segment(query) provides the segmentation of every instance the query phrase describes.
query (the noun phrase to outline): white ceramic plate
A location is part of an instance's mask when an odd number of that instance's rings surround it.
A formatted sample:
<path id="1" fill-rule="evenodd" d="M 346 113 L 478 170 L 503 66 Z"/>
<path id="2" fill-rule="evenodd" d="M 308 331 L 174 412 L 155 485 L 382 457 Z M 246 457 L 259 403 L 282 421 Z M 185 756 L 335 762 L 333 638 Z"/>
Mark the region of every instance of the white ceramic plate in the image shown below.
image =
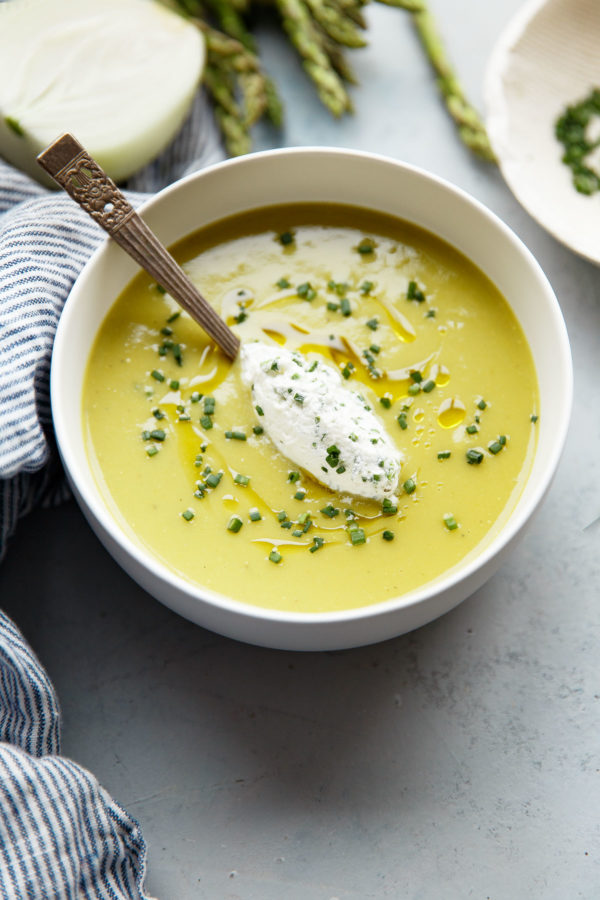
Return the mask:
<path id="1" fill-rule="evenodd" d="M 486 80 L 487 129 L 504 177 L 515 196 L 535 220 L 561 242 L 592 262 L 600 265 L 600 192 L 590 196 L 579 194 L 573 186 L 571 170 L 560 161 L 564 149 L 554 136 L 554 123 L 565 108 L 588 96 L 592 87 L 600 85 L 600 0 L 530 0 L 518 13 L 500 37 L 489 63 Z"/>

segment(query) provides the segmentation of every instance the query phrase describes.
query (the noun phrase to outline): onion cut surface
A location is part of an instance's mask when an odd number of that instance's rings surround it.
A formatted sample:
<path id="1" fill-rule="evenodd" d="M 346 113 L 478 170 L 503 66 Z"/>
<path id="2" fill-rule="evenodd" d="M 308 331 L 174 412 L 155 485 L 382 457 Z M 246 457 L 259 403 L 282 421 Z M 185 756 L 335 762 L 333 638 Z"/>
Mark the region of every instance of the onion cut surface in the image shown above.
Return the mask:
<path id="1" fill-rule="evenodd" d="M 34 157 L 63 132 L 71 132 L 114 180 L 123 180 L 150 161 L 175 137 L 189 109 L 202 74 L 205 56 L 204 38 L 195 26 L 154 0 L 30 0 L 10 0 L 0 4 L 0 155 L 39 180 L 48 180 Z"/>

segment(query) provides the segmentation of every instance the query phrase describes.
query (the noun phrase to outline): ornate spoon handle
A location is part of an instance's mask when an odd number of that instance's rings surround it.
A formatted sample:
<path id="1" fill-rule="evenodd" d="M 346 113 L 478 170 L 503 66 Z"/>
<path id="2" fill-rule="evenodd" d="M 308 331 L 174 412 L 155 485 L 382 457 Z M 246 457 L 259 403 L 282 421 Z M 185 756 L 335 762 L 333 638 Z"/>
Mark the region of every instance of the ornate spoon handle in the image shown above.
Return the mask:
<path id="1" fill-rule="evenodd" d="M 176 300 L 219 346 L 228 357 L 234 359 L 240 347 L 240 341 L 199 292 L 170 254 L 103 170 L 71 134 L 63 134 L 37 157 L 38 162 L 77 203 L 146 271 Z"/>

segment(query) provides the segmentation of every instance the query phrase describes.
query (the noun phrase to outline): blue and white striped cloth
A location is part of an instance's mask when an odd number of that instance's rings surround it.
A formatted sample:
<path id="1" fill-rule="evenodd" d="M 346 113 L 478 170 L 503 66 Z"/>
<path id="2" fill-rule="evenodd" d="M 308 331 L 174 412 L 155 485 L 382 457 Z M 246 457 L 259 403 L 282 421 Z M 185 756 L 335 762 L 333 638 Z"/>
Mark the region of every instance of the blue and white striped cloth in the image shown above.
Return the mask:
<path id="1" fill-rule="evenodd" d="M 147 897 L 143 888 L 146 852 L 139 826 L 82 767 L 60 755 L 60 714 L 58 702 L 48 677 L 15 625 L 0 611 L 0 900 L 116 900 Z M 74 281 L 91 253 L 106 235 L 66 194 L 49 191 L 0 160 L 0 559 L 19 519 L 37 505 L 52 505 L 69 495 L 53 444 L 49 396 L 49 373 L 52 342 L 62 307 Z M 134 204 L 189 171 L 224 158 L 206 99 L 200 95 L 178 138 L 157 160 L 128 182 Z"/>

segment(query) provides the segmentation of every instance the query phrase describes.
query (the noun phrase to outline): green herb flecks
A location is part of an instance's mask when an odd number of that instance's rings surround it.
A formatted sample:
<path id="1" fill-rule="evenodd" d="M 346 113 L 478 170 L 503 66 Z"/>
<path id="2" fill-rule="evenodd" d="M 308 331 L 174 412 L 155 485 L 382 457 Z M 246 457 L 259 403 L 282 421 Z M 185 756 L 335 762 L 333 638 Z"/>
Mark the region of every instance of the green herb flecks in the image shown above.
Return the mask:
<path id="1" fill-rule="evenodd" d="M 568 107 L 557 120 L 555 124 L 555 135 L 558 141 L 563 144 L 564 150 L 562 162 L 571 169 L 573 185 L 578 192 L 585 195 L 591 195 L 600 189 L 600 173 L 589 165 L 589 156 L 600 144 L 600 137 L 592 141 L 588 135 L 588 128 L 592 119 L 600 116 L 600 88 L 595 87 L 586 98 Z"/>
<path id="2" fill-rule="evenodd" d="M 224 434 L 225 438 L 229 440 L 233 440 L 246 441 L 247 437 L 245 433 L 241 431 L 235 430 L 227 430 Z"/>
<path id="3" fill-rule="evenodd" d="M 316 292 L 309 282 L 306 282 L 301 284 L 296 287 L 296 292 L 299 297 L 304 300 L 308 301 L 312 301 L 316 296 Z"/>
<path id="4" fill-rule="evenodd" d="M 481 464 L 484 458 L 484 453 L 480 450 L 476 448 L 470 448 L 466 453 L 466 458 L 468 463 L 472 465 L 476 465 Z"/>
<path id="5" fill-rule="evenodd" d="M 239 532 L 243 525 L 243 521 L 240 517 L 236 515 L 232 515 L 227 525 L 227 530 L 233 533 Z"/>
<path id="6" fill-rule="evenodd" d="M 368 256 L 374 253 L 376 246 L 376 244 L 374 240 L 370 238 L 363 238 L 357 246 L 356 249 L 359 254 L 363 256 Z"/>
<path id="7" fill-rule="evenodd" d="M 407 293 L 406 295 L 408 300 L 415 301 L 420 303 L 424 302 L 426 298 L 424 293 L 418 287 L 416 281 L 412 280 L 408 282 Z"/>
<path id="8" fill-rule="evenodd" d="M 458 524 L 455 518 L 452 514 L 448 513 L 443 516 L 443 520 L 446 527 L 450 532 L 458 528 Z"/>

